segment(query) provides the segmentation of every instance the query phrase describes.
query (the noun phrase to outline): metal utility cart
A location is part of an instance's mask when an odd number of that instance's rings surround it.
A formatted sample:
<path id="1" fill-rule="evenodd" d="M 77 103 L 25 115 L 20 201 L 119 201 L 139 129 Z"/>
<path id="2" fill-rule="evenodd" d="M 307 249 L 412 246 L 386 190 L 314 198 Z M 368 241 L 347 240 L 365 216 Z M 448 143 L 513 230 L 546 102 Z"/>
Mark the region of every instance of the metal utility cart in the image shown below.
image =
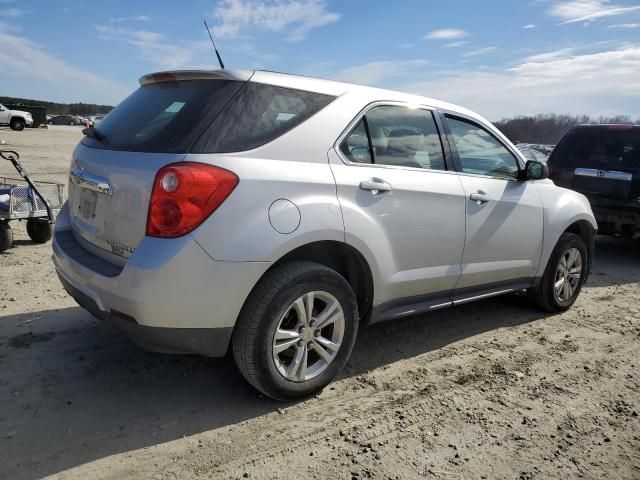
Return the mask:
<path id="1" fill-rule="evenodd" d="M 21 178 L 14 178 L 1 172 L 5 169 L 0 169 L 0 252 L 5 251 L 13 245 L 13 232 L 9 223 L 12 220 L 27 220 L 27 234 L 35 243 L 45 243 L 51 239 L 53 226 L 56 217 L 64 203 L 64 184 L 42 181 L 34 182 L 27 171 L 19 161 L 20 156 L 17 152 L 8 150 L 0 150 L 1 163 L 10 162 Z"/>

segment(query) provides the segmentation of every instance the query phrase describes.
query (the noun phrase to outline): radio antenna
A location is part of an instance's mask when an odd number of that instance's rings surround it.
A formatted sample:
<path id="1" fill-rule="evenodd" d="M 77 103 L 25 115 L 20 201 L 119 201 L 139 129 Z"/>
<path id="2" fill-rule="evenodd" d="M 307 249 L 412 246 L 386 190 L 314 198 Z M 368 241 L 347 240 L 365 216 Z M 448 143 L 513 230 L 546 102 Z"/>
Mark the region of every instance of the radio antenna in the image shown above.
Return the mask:
<path id="1" fill-rule="evenodd" d="M 206 20 L 204 20 L 204 24 L 206 29 L 208 33 L 212 44 L 219 63 L 222 70 L 223 69 L 226 68 L 225 67 L 221 57 L 216 47 L 213 37 L 209 28 L 207 24 Z"/>

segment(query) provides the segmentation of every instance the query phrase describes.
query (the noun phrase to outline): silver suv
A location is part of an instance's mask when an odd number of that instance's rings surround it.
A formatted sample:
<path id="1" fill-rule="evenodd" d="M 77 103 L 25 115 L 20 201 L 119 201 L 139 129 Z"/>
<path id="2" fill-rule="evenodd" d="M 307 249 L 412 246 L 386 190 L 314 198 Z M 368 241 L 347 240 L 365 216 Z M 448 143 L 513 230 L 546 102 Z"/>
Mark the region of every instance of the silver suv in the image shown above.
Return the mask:
<path id="1" fill-rule="evenodd" d="M 535 303 L 549 312 L 565 310 L 573 304 L 590 270 L 596 226 L 587 198 L 546 181 L 546 165 L 525 161 L 516 148 L 490 123 L 466 109 L 427 98 L 324 80 L 266 72 L 221 70 L 164 72 L 141 77 L 140 86 L 95 128 L 89 128 L 74 152 L 70 170 L 69 199 L 58 218 L 53 243 L 55 267 L 66 290 L 90 313 L 116 327 L 142 346 L 156 351 L 223 356 L 230 346 L 243 377 L 265 394 L 281 401 L 310 395 L 326 386 L 347 363 L 360 326 L 393 320 L 524 289 Z"/>

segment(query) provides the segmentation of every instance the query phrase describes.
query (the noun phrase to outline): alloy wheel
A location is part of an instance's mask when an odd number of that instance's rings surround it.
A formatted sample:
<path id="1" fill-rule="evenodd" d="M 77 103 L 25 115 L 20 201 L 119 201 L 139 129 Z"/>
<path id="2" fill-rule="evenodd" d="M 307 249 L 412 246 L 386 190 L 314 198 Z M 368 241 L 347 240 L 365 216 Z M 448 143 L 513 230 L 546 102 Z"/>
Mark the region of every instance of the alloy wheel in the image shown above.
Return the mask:
<path id="1" fill-rule="evenodd" d="M 339 301 L 330 293 L 322 291 L 312 291 L 301 296 L 288 306 L 278 323 L 272 343 L 272 358 L 279 373 L 288 380 L 296 382 L 308 381 L 323 373 L 335 359 L 341 347 L 345 331 L 345 322 L 344 313 Z"/>
<path id="2" fill-rule="evenodd" d="M 554 293 L 560 302 L 566 302 L 571 299 L 578 288 L 582 272 L 582 256 L 580 252 L 577 248 L 569 248 L 561 257 L 556 270 L 554 285 Z"/>

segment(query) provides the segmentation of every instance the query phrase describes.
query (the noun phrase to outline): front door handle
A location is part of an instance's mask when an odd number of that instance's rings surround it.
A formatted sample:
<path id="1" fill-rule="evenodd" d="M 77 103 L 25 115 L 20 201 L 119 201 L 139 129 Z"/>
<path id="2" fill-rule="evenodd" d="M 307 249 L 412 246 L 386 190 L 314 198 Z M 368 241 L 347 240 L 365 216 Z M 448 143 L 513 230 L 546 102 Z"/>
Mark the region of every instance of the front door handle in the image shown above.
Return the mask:
<path id="1" fill-rule="evenodd" d="M 487 203 L 491 201 L 491 197 L 489 195 L 482 191 L 478 191 L 478 192 L 470 194 L 470 200 L 474 202 L 478 205 L 486 204 Z"/>
<path id="2" fill-rule="evenodd" d="M 360 181 L 359 188 L 363 190 L 368 191 L 375 195 L 381 193 L 388 192 L 392 190 L 392 186 L 387 182 L 381 179 L 377 178 L 372 178 L 366 181 Z"/>

